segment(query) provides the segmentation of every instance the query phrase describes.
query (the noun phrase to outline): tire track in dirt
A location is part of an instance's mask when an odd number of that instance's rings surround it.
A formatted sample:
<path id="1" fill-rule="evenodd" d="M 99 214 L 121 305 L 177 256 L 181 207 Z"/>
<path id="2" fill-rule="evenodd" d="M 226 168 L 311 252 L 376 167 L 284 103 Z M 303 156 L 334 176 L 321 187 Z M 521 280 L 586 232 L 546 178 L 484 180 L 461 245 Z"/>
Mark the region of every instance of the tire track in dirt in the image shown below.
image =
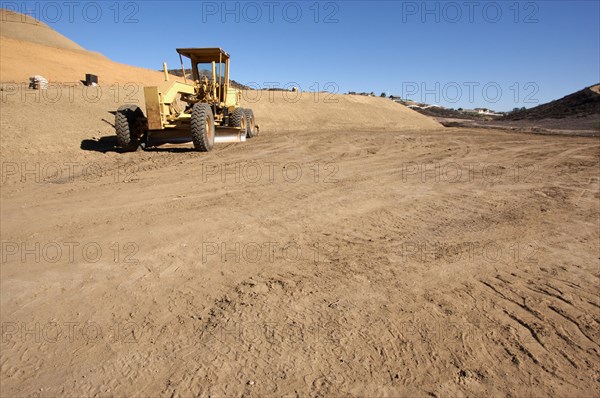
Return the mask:
<path id="1" fill-rule="evenodd" d="M 597 218 L 597 208 L 586 200 L 577 211 L 571 204 L 575 192 L 548 190 L 554 184 L 572 185 L 568 177 L 542 168 L 534 181 L 435 185 L 398 178 L 403 162 L 470 161 L 506 164 L 518 153 L 544 159 L 552 147 L 546 140 L 531 140 L 518 149 L 516 135 L 475 134 L 458 130 L 440 134 L 348 131 L 341 139 L 338 133 L 302 132 L 291 138 L 274 133 L 241 146 L 227 146 L 205 158 L 178 152 L 134 153 L 125 156 L 140 163 L 139 183 L 119 185 L 106 181 L 92 186 L 79 179 L 70 186 L 13 185 L 3 196 L 3 212 L 17 212 L 6 221 L 10 239 L 27 239 L 36 230 L 38 240 L 85 238 L 106 242 L 124 237 L 140 243 L 139 264 L 59 264 L 53 269 L 41 265 L 2 263 L 2 273 L 15 279 L 2 283 L 3 321 L 94 320 L 101 326 L 136 324 L 122 337 L 134 335 L 136 340 L 42 343 L 20 340 L 2 344 L 3 385 L 6 393 L 47 394 L 187 396 L 198 395 L 302 395 L 308 390 L 317 395 L 429 395 L 438 396 L 541 395 L 590 395 L 598 388 L 598 335 L 597 254 L 592 244 L 599 231 L 588 222 Z M 294 184 L 201 180 L 202 162 L 233 163 L 240 161 L 298 162 L 304 167 L 315 161 L 338 163 L 337 183 L 320 185 L 310 178 Z M 289 263 L 279 254 L 271 262 L 221 261 L 203 263 L 199 245 L 208 239 L 218 242 L 296 242 L 306 248 L 318 244 L 329 249 L 316 263 L 311 257 Z M 477 253 L 470 258 L 470 246 L 494 243 L 507 250 L 517 237 L 519 243 L 538 242 L 537 262 L 516 262 L 513 255 L 488 262 Z M 594 175 L 595 153 L 579 149 L 591 141 L 578 139 L 571 143 L 553 140 L 553 146 L 571 152 L 559 159 L 555 170 L 562 171 L 577 155 L 581 178 Z M 32 214 L 47 214 L 42 222 L 18 224 L 20 198 L 45 198 Z M 446 243 L 448 252 L 406 254 L 406 243 Z M 508 149 L 479 157 L 480 148 L 491 142 Z M 71 209 L 90 203 L 86 212 Z"/>

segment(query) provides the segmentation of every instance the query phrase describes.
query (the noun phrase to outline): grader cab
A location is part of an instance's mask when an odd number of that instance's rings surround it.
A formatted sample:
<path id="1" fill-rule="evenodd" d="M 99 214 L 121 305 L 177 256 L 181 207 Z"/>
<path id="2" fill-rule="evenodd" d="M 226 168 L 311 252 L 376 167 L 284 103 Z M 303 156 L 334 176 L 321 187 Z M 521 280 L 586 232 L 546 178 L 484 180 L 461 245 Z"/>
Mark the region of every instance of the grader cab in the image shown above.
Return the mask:
<path id="1" fill-rule="evenodd" d="M 146 114 L 136 105 L 125 105 L 116 110 L 115 125 L 119 147 L 127 151 L 134 151 L 141 147 L 145 148 L 170 143 L 183 143 L 192 141 L 196 150 L 206 152 L 211 150 L 216 143 L 242 142 L 257 135 L 260 129 L 255 122 L 253 110 L 240 107 L 241 91 L 230 86 L 229 73 L 229 54 L 219 48 L 177 48 L 180 58 L 184 81 L 170 81 L 165 63 L 165 80 L 161 85 L 144 87 Z M 192 81 L 188 82 L 183 56 L 191 61 Z"/>

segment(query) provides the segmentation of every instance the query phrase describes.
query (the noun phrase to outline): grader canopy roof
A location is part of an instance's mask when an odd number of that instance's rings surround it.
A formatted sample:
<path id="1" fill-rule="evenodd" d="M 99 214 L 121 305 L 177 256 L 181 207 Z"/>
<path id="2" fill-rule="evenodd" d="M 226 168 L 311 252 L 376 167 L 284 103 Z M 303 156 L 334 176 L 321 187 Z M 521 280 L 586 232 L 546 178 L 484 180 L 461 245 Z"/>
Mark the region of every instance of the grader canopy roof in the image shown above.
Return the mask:
<path id="1" fill-rule="evenodd" d="M 181 48 L 183 49 L 176 49 L 179 54 L 191 59 L 193 63 L 206 63 L 215 61 L 216 62 L 225 61 L 229 59 L 229 54 L 220 48 Z"/>

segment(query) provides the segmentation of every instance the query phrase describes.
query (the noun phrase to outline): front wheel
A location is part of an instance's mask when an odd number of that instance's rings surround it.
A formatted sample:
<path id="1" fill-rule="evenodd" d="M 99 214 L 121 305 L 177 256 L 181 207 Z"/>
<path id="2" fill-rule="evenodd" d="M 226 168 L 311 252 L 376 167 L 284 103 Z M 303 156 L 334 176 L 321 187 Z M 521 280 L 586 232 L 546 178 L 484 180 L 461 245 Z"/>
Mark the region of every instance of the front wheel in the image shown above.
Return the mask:
<path id="1" fill-rule="evenodd" d="M 202 152 L 207 152 L 213 149 L 215 137 L 215 131 L 214 116 L 211 107 L 205 103 L 196 103 L 193 107 L 191 119 L 191 129 L 192 139 L 195 149 Z"/>

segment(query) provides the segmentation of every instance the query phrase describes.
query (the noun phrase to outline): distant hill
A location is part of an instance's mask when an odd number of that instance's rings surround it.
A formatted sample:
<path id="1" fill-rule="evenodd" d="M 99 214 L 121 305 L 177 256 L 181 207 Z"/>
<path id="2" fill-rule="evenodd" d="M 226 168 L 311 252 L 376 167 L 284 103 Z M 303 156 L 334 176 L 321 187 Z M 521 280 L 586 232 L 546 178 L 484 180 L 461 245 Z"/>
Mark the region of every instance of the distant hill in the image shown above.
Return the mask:
<path id="1" fill-rule="evenodd" d="M 498 118 L 498 116 L 493 116 L 471 112 L 440 107 L 432 106 L 423 108 L 417 107 L 413 107 L 412 109 L 424 115 L 436 118 L 459 119 L 484 120 L 493 120 Z"/>
<path id="2" fill-rule="evenodd" d="M 247 90 L 251 89 L 251 88 L 236 81 L 232 79 L 230 79 L 230 83 L 231 87 L 242 90 Z M 168 69 L 168 73 L 179 77 L 183 77 L 183 71 L 180 69 Z M 192 78 L 192 72 L 186 69 L 186 79 L 191 80 Z"/>
<path id="3" fill-rule="evenodd" d="M 466 118 L 454 118 L 445 110 L 435 110 L 432 112 L 442 112 L 438 115 L 430 114 L 447 127 L 479 127 L 505 129 L 540 134 L 560 134 L 590 136 L 600 136 L 600 83 L 586 88 L 557 100 L 529 109 L 515 111 L 499 117 L 488 119 Z M 428 108 L 420 112 L 426 114 Z"/>
<path id="4" fill-rule="evenodd" d="M 499 119 L 503 121 L 536 120 L 549 119 L 582 118 L 600 115 L 600 84 L 596 84 L 557 100 L 529 109 L 513 112 Z"/>

